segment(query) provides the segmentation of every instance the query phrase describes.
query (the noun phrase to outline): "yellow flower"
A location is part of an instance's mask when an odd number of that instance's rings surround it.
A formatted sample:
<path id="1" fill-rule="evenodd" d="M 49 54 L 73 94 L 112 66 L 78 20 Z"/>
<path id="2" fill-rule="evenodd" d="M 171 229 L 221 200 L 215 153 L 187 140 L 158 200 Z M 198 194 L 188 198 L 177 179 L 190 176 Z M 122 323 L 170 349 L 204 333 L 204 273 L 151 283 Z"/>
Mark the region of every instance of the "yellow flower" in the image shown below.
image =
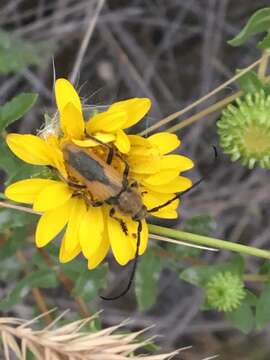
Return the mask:
<path id="1" fill-rule="evenodd" d="M 124 265 L 135 257 L 138 232 L 138 221 L 124 211 L 105 201 L 98 207 L 94 206 L 90 186 L 72 172 L 65 156 L 66 144 L 72 144 L 86 154 L 92 150 L 104 162 L 108 147 L 115 149 L 116 154 L 106 169 L 122 176 L 124 162 L 129 165 L 128 187 L 136 183 L 136 192 L 142 208 L 153 209 L 165 203 L 174 197 L 176 192 L 181 192 L 191 187 L 192 182 L 179 174 L 193 167 L 191 160 L 183 156 L 169 153 L 179 146 L 180 142 L 176 135 L 167 133 L 159 133 L 146 138 L 136 135 L 127 135 L 123 130 L 139 122 L 149 110 L 151 103 L 148 98 L 135 98 L 114 103 L 105 111 L 95 115 L 85 121 L 83 110 L 79 96 L 71 84 L 66 79 L 58 79 L 55 86 L 57 107 L 59 112 L 57 116 L 60 131 L 43 131 L 39 136 L 31 135 L 9 134 L 6 139 L 8 145 L 15 155 L 30 164 L 48 166 L 55 171 L 55 179 L 33 178 L 19 181 L 7 187 L 5 191 L 6 197 L 14 201 L 33 205 L 33 209 L 42 213 L 36 228 L 35 240 L 38 247 L 44 247 L 64 229 L 64 234 L 61 244 L 59 257 L 61 262 L 69 262 L 81 252 L 88 260 L 88 269 L 94 269 L 105 258 L 110 248 L 119 264 Z M 178 199 L 150 215 L 164 218 L 177 218 Z M 145 218 L 141 219 L 142 229 L 140 235 L 139 255 L 143 254 L 147 246 L 148 238 L 148 230 Z M 112 207 L 115 211 L 115 216 L 112 216 Z"/>

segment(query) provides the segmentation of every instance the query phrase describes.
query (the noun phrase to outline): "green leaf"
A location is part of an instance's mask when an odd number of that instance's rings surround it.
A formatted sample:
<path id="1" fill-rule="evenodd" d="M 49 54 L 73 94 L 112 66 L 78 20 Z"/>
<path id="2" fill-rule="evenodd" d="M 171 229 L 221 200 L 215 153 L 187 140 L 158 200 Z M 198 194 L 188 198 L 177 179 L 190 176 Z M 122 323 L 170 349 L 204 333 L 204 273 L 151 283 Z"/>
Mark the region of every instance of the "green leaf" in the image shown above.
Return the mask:
<path id="1" fill-rule="evenodd" d="M 234 326 L 246 334 L 250 333 L 254 326 L 255 322 L 254 318 L 254 314 L 251 307 L 245 299 L 243 301 L 238 308 L 230 312 L 226 312 L 226 316 L 234 325 Z"/>
<path id="2" fill-rule="evenodd" d="M 21 118 L 24 114 L 28 112 L 31 107 L 33 106 L 37 99 L 38 95 L 33 93 L 23 93 L 15 97 L 4 105 L 0 107 L 0 131 L 1 133 L 4 129 L 15 121 Z"/>
<path id="3" fill-rule="evenodd" d="M 53 47 L 52 42 L 42 42 L 36 43 L 27 41 L 12 34 L 4 31 L 0 30 L 0 73 L 5 74 L 13 73 L 17 73 L 31 65 L 41 65 L 51 55 L 53 51 Z"/>
<path id="4" fill-rule="evenodd" d="M 196 215 L 189 219 L 184 222 L 183 231 L 185 231 L 206 236 L 210 236 L 216 228 L 216 224 L 212 216 L 210 215 L 204 214 L 200 214 L 202 215 Z"/>
<path id="5" fill-rule="evenodd" d="M 93 270 L 89 270 L 85 268 L 76 280 L 74 288 L 72 292 L 73 295 L 82 298 L 87 301 L 91 301 L 97 296 L 98 292 L 101 288 L 105 286 L 106 282 L 106 277 L 108 269 L 108 264 L 104 264 Z"/>
<path id="6" fill-rule="evenodd" d="M 36 215 L 32 214 L 30 214 L 18 211 L 14 209 L 7 209 L 1 208 L 0 211 L 0 232 L 4 232 L 8 229 L 20 228 L 20 231 L 24 231 L 21 228 L 34 221 L 37 217 Z"/>
<path id="7" fill-rule="evenodd" d="M 265 286 L 262 292 L 261 293 L 259 298 L 257 302 L 256 311 L 256 328 L 260 330 L 261 329 L 270 322 L 270 283 L 267 284 L 265 284 Z"/>
<path id="8" fill-rule="evenodd" d="M 11 173 L 18 170 L 18 167 L 23 163 L 14 156 L 7 146 L 5 142 L 0 140 L 0 168 L 1 168 L 7 173 Z"/>
<path id="9" fill-rule="evenodd" d="M 257 47 L 262 50 L 270 49 L 270 31 L 268 31 L 267 35 L 258 43 Z"/>
<path id="10" fill-rule="evenodd" d="M 180 273 L 180 278 L 185 281 L 194 285 L 202 287 L 205 287 L 211 277 L 215 275 L 219 272 L 223 272 L 228 271 L 232 273 L 235 273 L 242 277 L 244 269 L 244 260 L 242 256 L 237 254 L 232 257 L 228 262 L 221 264 L 205 266 L 201 266 L 191 267 L 186 269 Z"/>
<path id="11" fill-rule="evenodd" d="M 270 7 L 269 7 L 258 10 L 254 13 L 250 18 L 247 23 L 237 36 L 227 42 L 232 46 L 237 46 L 241 45 L 247 41 L 251 37 L 256 34 L 264 32 L 267 32 L 270 28 Z"/>
<path id="12" fill-rule="evenodd" d="M 0 260 L 2 260 L 12 256 L 25 242 L 26 234 L 26 229 L 24 228 L 16 228 L 11 237 L 2 245 L 1 246 L 0 256 Z"/>
<path id="13" fill-rule="evenodd" d="M 155 256 L 151 250 L 149 248 L 140 260 L 137 268 L 135 282 L 135 291 L 138 303 L 139 310 L 142 311 L 149 309 L 155 302 L 157 294 L 158 286 L 158 282 L 163 265 L 159 257 Z"/>
<path id="14" fill-rule="evenodd" d="M 29 292 L 33 287 L 49 288 L 53 288 L 57 287 L 58 283 L 56 275 L 52 270 L 48 269 L 49 270 L 41 270 L 35 271 L 25 277 L 20 281 L 17 284 L 13 289 L 8 295 L 7 297 L 0 301 L 0 310 L 4 311 L 9 309 L 13 306 L 21 301 Z"/>
<path id="15" fill-rule="evenodd" d="M 242 90 L 246 93 L 250 93 L 257 92 L 264 89 L 264 86 L 260 80 L 255 72 L 251 70 L 240 77 L 238 80 L 241 90 Z M 242 70 L 236 70 L 237 75 Z"/>

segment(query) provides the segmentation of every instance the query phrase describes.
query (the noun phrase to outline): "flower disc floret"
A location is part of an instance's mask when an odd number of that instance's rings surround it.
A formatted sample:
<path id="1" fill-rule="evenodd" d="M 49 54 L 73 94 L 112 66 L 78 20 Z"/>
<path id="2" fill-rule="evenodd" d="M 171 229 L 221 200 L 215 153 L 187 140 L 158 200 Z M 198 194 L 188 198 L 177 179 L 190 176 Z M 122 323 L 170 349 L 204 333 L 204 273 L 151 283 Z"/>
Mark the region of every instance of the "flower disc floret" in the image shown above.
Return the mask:
<path id="1" fill-rule="evenodd" d="M 232 161 L 238 160 L 244 165 L 251 169 L 258 163 L 262 168 L 270 169 L 270 95 L 266 95 L 264 91 L 256 93 L 248 94 L 242 99 L 236 99 L 236 105 L 230 105 L 223 111 L 221 119 L 217 123 L 218 129 L 218 133 L 220 137 L 220 144 L 226 154 L 230 155 Z"/>
<path id="2" fill-rule="evenodd" d="M 213 276 L 209 281 L 206 286 L 206 292 L 207 300 L 210 306 L 220 311 L 229 312 L 235 309 L 240 305 L 246 294 L 243 282 L 239 276 L 230 272 L 226 272 L 222 273 L 219 273 Z"/>
<path id="3" fill-rule="evenodd" d="M 51 179 L 45 178 L 32 178 L 19 181 L 6 187 L 5 194 L 11 200 L 33 205 L 33 209 L 41 213 L 36 230 L 35 238 L 37 247 L 44 247 L 64 229 L 59 258 L 61 262 L 68 262 L 82 252 L 87 259 L 89 270 L 97 267 L 111 249 L 115 258 L 120 265 L 124 265 L 135 257 L 137 240 L 138 222 L 125 213 L 116 210 L 115 218 L 110 215 L 112 207 L 104 201 L 99 207 L 92 206 L 93 195 L 90 187 L 84 185 L 79 177 L 71 171 L 65 156 L 65 150 L 68 144 L 87 154 L 95 154 L 102 162 L 106 161 L 108 146 L 120 156 L 114 156 L 111 165 L 111 171 L 115 171 L 122 176 L 124 169 L 123 163 L 127 163 L 129 167 L 128 183 L 136 183 L 136 188 L 143 204 L 148 210 L 165 203 L 174 197 L 176 192 L 184 191 L 193 185 L 189 179 L 180 174 L 193 167 L 192 161 L 184 156 L 170 153 L 180 145 L 180 141 L 175 134 L 161 133 L 153 135 L 146 139 L 140 136 L 126 134 L 125 130 L 140 121 L 150 109 L 151 101 L 146 98 L 135 98 L 114 103 L 105 111 L 85 119 L 83 108 L 79 96 L 73 86 L 66 79 L 57 79 L 55 86 L 58 114 L 53 117 L 53 126 L 47 123 L 43 131 L 39 131 L 39 136 L 32 135 L 8 134 L 6 141 L 13 153 L 27 163 L 48 167 L 53 170 L 55 177 Z M 175 200 L 152 215 L 164 218 L 176 218 L 179 201 Z M 148 239 L 148 230 L 146 219 L 141 219 L 142 227 L 139 255 L 143 254 L 147 247 Z"/>

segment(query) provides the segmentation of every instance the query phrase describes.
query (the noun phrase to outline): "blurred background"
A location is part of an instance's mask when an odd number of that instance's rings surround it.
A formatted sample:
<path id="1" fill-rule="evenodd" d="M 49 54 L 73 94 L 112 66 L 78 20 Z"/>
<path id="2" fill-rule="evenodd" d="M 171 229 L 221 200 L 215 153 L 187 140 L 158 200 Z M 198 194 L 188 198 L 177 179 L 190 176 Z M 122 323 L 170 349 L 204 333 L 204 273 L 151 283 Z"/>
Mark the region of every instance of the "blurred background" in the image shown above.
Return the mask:
<path id="1" fill-rule="evenodd" d="M 159 0 L 109 0 L 105 1 L 98 16 L 98 20 L 82 60 L 78 62 L 78 55 L 85 35 L 92 23 L 99 0 L 0 0 L 0 98 L 1 104 L 22 91 L 30 91 L 39 93 L 38 103 L 22 120 L 12 125 L 10 130 L 25 133 L 34 132 L 42 126 L 44 113 L 54 114 L 55 108 L 53 92 L 54 77 L 74 77 L 74 83 L 86 105 L 105 105 L 119 99 L 146 96 L 152 99 L 153 107 L 148 119 L 140 124 L 136 131 L 142 131 L 163 117 L 188 105 L 234 75 L 234 70 L 244 68 L 259 58 L 260 53 L 255 46 L 255 40 L 239 48 L 231 48 L 226 42 L 236 35 L 251 15 L 258 9 L 269 5 L 269 0 L 169 0 L 165 1 Z M 258 247 L 268 247 L 270 229 L 269 220 L 270 212 L 269 199 L 270 187 L 268 170 L 258 169 L 250 171 L 220 154 L 215 170 L 209 174 L 209 165 L 212 161 L 211 144 L 218 144 L 215 122 L 219 117 L 217 113 L 203 119 L 178 133 L 182 141 L 181 152 L 192 158 L 197 166 L 189 174 L 194 180 L 206 174 L 208 179 L 182 201 L 179 221 L 162 221 L 163 225 L 182 228 L 186 220 L 201 216 L 208 219 L 209 231 L 212 236 Z M 103 325 L 113 325 L 127 318 L 134 320 L 129 328 L 138 329 L 156 324 L 149 334 L 161 334 L 157 341 L 165 351 L 192 344 L 192 349 L 184 352 L 179 359 L 188 360 L 198 360 L 210 355 L 219 354 L 221 359 L 254 360 L 266 360 L 270 358 L 269 329 L 245 335 L 236 330 L 218 312 L 201 312 L 202 294 L 200 290 L 180 280 L 176 271 L 164 268 L 160 277 L 156 304 L 147 311 L 139 311 L 132 293 L 118 301 L 105 303 L 98 299 L 94 301 L 96 309 L 105 309 L 101 315 Z M 125 280 L 129 269 L 120 269 L 112 262 L 111 288 L 119 289 Z M 228 252 L 213 253 L 204 251 L 199 258 L 209 263 L 217 263 L 228 258 Z M 66 293 L 49 294 L 61 309 L 72 308 L 72 301 Z M 238 87 L 233 84 L 192 112 L 188 116 L 215 101 L 233 93 Z M 31 316 L 31 299 L 26 299 L 25 303 L 17 306 L 12 313 L 24 317 Z M 251 273 L 255 268 L 257 259 L 248 259 L 247 270 Z M 80 64 L 77 75 L 75 65 Z M 252 284 L 252 288 L 256 293 L 256 286 Z M 169 125 L 178 123 L 179 118 Z"/>

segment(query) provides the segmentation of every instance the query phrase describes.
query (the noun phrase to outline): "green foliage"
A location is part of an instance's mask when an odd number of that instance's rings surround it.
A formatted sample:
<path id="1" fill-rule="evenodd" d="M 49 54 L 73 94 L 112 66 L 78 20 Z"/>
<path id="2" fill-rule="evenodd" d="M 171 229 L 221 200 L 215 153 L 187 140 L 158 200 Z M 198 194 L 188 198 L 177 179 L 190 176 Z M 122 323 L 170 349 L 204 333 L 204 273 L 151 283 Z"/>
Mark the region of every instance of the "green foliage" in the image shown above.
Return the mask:
<path id="1" fill-rule="evenodd" d="M 256 327 L 257 329 L 261 329 L 269 323 L 270 319 L 270 283 L 267 283 L 261 293 L 257 302 L 256 311 Z"/>
<path id="2" fill-rule="evenodd" d="M 263 49 L 269 48 L 270 37 L 269 33 L 270 25 L 270 7 L 266 7 L 268 8 L 261 9 L 255 12 L 250 18 L 247 23 L 237 36 L 227 42 L 232 46 L 239 46 L 245 43 L 253 36 L 257 34 L 267 32 L 267 34 L 258 45 L 258 48 Z"/>
<path id="3" fill-rule="evenodd" d="M 244 258 L 240 255 L 234 255 L 228 262 L 215 265 L 195 266 L 186 269 L 180 273 L 180 278 L 185 281 L 194 285 L 201 287 L 206 287 L 207 284 L 213 276 L 220 272 L 224 272 L 228 271 L 234 274 L 238 274 L 241 279 L 244 269 Z"/>
<path id="4" fill-rule="evenodd" d="M 154 303 L 157 295 L 158 285 L 159 276 L 163 266 L 162 262 L 160 258 L 154 254 L 152 249 L 148 249 L 144 255 L 140 259 L 137 269 L 135 283 L 135 290 L 139 308 L 142 311 L 149 309 Z"/>
<path id="5" fill-rule="evenodd" d="M 7 32 L 0 30 L 0 73 L 4 74 L 15 73 L 19 72 L 29 66 L 34 65 L 41 65 L 44 61 L 52 53 L 53 49 L 52 43 L 45 42 L 41 43 L 35 43 L 27 41 Z"/>
<path id="6" fill-rule="evenodd" d="M 33 93 L 21 93 L 20 95 L 16 96 L 11 100 L 4 105 L 0 107 L 0 132 L 1 132 L 8 126 L 26 114 L 34 104 L 36 101 L 38 97 L 38 95 Z"/>
<path id="7" fill-rule="evenodd" d="M 213 232 L 216 226 L 215 222 L 212 216 L 207 214 L 201 214 L 199 215 L 194 216 L 191 218 L 186 220 L 184 224 L 183 231 L 191 232 L 197 234 L 208 236 L 210 236 Z"/>
<path id="8" fill-rule="evenodd" d="M 108 270 L 108 265 L 106 264 L 101 265 L 97 268 L 91 271 L 87 269 L 86 264 L 84 264 L 84 269 L 80 273 L 75 282 L 75 285 L 72 294 L 86 300 L 86 301 L 90 301 L 97 297 L 99 289 L 103 288 L 106 283 L 106 277 Z"/>
<path id="9" fill-rule="evenodd" d="M 53 288 L 57 287 L 58 283 L 55 273 L 52 270 L 49 269 L 45 270 L 39 270 L 32 272 L 21 280 L 17 282 L 16 286 L 12 289 L 10 293 L 0 302 L 0 310 L 4 311 L 9 309 L 13 306 L 21 301 L 29 292 L 33 287 L 48 288 Z"/>
<path id="10" fill-rule="evenodd" d="M 257 299 L 256 299 L 255 295 L 249 292 L 247 292 L 246 296 L 242 302 L 239 307 L 232 311 L 227 313 L 226 314 L 227 319 L 231 321 L 233 325 L 244 333 L 247 334 L 251 332 L 254 327 L 255 323 L 255 319 L 254 314 L 253 307 L 255 307 Z"/>
<path id="11" fill-rule="evenodd" d="M 257 73 L 251 70 L 250 71 L 241 76 L 238 80 L 241 90 L 243 90 L 244 93 L 255 93 L 259 91 L 264 89 L 264 86 L 260 79 L 259 79 Z M 237 70 L 236 73 L 242 72 L 241 71 L 241 70 Z"/>

